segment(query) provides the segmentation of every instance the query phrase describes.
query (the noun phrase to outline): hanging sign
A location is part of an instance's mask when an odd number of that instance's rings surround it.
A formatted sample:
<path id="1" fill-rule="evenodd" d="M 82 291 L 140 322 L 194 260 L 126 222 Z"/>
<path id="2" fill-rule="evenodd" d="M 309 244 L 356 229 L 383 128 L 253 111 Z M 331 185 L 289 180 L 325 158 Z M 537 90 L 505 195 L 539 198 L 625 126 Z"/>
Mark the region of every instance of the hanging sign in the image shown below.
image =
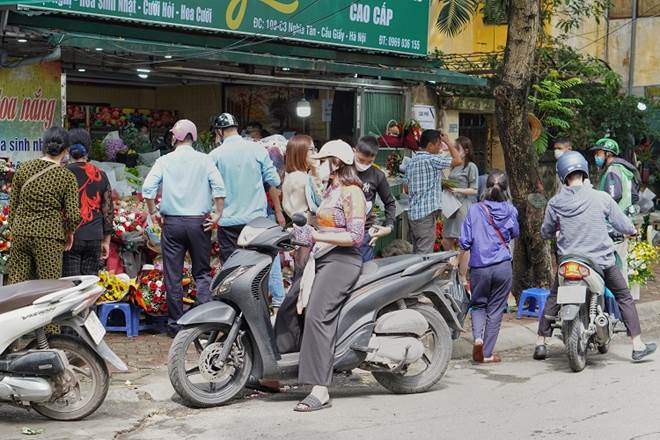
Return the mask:
<path id="1" fill-rule="evenodd" d="M 42 155 L 42 142 L 41 138 L 45 129 L 55 126 L 61 126 L 62 120 L 62 82 L 61 66 L 59 62 L 51 62 L 12 68 L 0 69 L 0 157 L 8 157 L 13 163 L 31 159 Z"/>
<path id="2" fill-rule="evenodd" d="M 391 0 L 386 2 L 370 0 L 353 1 L 349 0 L 121 0 L 58 0 L 38 3 L 31 2 L 21 5 L 26 8 L 52 10 L 148 23 L 244 34 L 248 36 L 261 36 L 415 55 L 427 55 L 429 0 Z M 242 45 L 236 44 L 237 51 Z"/>

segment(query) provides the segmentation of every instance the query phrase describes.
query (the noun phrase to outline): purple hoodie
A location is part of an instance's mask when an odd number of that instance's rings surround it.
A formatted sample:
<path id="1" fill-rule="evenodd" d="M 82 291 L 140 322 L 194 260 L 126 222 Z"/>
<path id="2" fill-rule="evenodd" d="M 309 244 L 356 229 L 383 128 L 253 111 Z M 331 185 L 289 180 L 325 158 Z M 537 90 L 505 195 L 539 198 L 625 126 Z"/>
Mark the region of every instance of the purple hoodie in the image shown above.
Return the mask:
<path id="1" fill-rule="evenodd" d="M 461 249 L 471 251 L 469 265 L 472 268 L 486 267 L 506 261 L 512 260 L 512 256 L 508 247 L 503 244 L 494 227 L 490 225 L 488 218 L 483 205 L 485 203 L 491 212 L 494 222 L 502 234 L 507 244 L 514 238 L 519 237 L 518 210 L 509 202 L 503 202 L 486 201 L 473 204 L 470 208 L 462 226 L 462 232 L 459 241 Z"/>

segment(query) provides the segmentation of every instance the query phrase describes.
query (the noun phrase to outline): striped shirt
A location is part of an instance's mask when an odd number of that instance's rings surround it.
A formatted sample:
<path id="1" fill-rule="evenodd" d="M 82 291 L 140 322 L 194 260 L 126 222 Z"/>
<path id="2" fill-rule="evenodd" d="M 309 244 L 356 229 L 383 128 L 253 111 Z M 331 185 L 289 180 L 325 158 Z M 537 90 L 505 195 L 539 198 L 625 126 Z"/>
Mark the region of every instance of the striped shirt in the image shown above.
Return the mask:
<path id="1" fill-rule="evenodd" d="M 441 182 L 443 169 L 451 168 L 452 158 L 433 155 L 425 151 L 420 151 L 406 163 L 406 176 L 408 184 L 410 203 L 410 207 L 408 215 L 411 220 L 419 220 L 441 209 L 441 199 L 442 187 Z"/>

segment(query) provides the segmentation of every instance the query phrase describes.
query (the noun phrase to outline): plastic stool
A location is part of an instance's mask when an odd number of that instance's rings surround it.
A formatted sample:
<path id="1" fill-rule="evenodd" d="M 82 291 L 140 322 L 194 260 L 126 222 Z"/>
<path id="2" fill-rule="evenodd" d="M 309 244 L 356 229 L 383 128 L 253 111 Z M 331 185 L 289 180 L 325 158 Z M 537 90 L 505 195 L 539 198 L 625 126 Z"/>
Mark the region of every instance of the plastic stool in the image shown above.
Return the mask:
<path id="1" fill-rule="evenodd" d="M 518 306 L 517 319 L 521 319 L 522 316 L 529 316 L 539 318 L 542 316 L 545 304 L 550 293 L 547 289 L 539 288 L 531 288 L 523 291 L 518 302 Z"/>
<path id="2" fill-rule="evenodd" d="M 97 311 L 101 322 L 107 331 L 112 331 L 121 332 L 125 331 L 128 337 L 138 336 L 139 329 L 140 309 L 131 304 L 123 302 L 117 302 L 115 303 L 108 303 L 99 305 Z M 120 311 L 124 316 L 125 326 L 112 326 L 108 325 L 108 321 L 111 314 L 116 311 Z"/>

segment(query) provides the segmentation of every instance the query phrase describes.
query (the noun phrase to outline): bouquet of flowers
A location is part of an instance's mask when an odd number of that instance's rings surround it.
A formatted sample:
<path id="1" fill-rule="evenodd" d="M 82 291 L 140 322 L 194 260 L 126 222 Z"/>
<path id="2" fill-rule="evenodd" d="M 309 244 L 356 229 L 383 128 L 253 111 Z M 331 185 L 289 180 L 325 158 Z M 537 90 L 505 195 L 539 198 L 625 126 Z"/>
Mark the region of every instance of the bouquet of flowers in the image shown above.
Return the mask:
<path id="1" fill-rule="evenodd" d="M 436 238 L 434 244 L 434 252 L 438 252 L 441 250 L 442 246 L 442 240 L 443 236 L 444 226 L 442 221 L 438 219 L 436 222 Z"/>
<path id="2" fill-rule="evenodd" d="M 389 154 L 387 158 L 386 164 L 386 168 L 388 171 L 390 177 L 395 177 L 401 174 L 400 167 L 403 160 L 402 156 L 396 151 Z"/>
<path id="3" fill-rule="evenodd" d="M 11 236 L 9 228 L 8 220 L 9 214 L 9 206 L 6 206 L 0 210 L 0 273 L 5 273 L 6 266 L 9 258 L 9 253 L 11 245 Z"/>
<path id="4" fill-rule="evenodd" d="M 415 150 L 420 150 L 420 145 L 421 135 L 423 131 L 420 124 L 417 120 L 413 119 L 406 123 L 405 127 L 404 146 L 410 149 Z"/>
<path id="5" fill-rule="evenodd" d="M 143 272 L 139 280 L 139 284 L 131 288 L 131 299 L 135 304 L 143 309 L 146 313 L 154 315 L 162 315 L 168 312 L 166 295 L 167 291 L 164 281 L 162 271 L 154 268 Z M 186 269 L 183 274 L 182 283 L 184 291 L 184 304 L 191 305 L 195 303 L 197 293 L 190 270 Z"/>
<path id="6" fill-rule="evenodd" d="M 124 242 L 131 236 L 142 236 L 146 225 L 146 220 L 144 210 L 140 208 L 139 204 L 122 201 L 117 205 L 115 206 L 113 224 L 113 236 L 120 241 Z"/>
<path id="7" fill-rule="evenodd" d="M 12 179 L 15 172 L 15 168 L 11 161 L 4 159 L 0 159 L 0 180 L 6 183 L 11 182 Z"/>
<path id="8" fill-rule="evenodd" d="M 126 274 L 119 275 L 115 275 L 103 270 L 99 275 L 100 280 L 98 284 L 104 288 L 105 290 L 102 296 L 97 300 L 97 304 L 122 301 L 126 296 L 132 286 L 137 286 L 137 282 L 135 280 L 131 280 Z"/>
<path id="9" fill-rule="evenodd" d="M 628 276 L 630 284 L 644 286 L 653 278 L 653 266 L 659 261 L 660 256 L 657 248 L 644 241 L 632 241 L 629 243 L 628 266 Z"/>

